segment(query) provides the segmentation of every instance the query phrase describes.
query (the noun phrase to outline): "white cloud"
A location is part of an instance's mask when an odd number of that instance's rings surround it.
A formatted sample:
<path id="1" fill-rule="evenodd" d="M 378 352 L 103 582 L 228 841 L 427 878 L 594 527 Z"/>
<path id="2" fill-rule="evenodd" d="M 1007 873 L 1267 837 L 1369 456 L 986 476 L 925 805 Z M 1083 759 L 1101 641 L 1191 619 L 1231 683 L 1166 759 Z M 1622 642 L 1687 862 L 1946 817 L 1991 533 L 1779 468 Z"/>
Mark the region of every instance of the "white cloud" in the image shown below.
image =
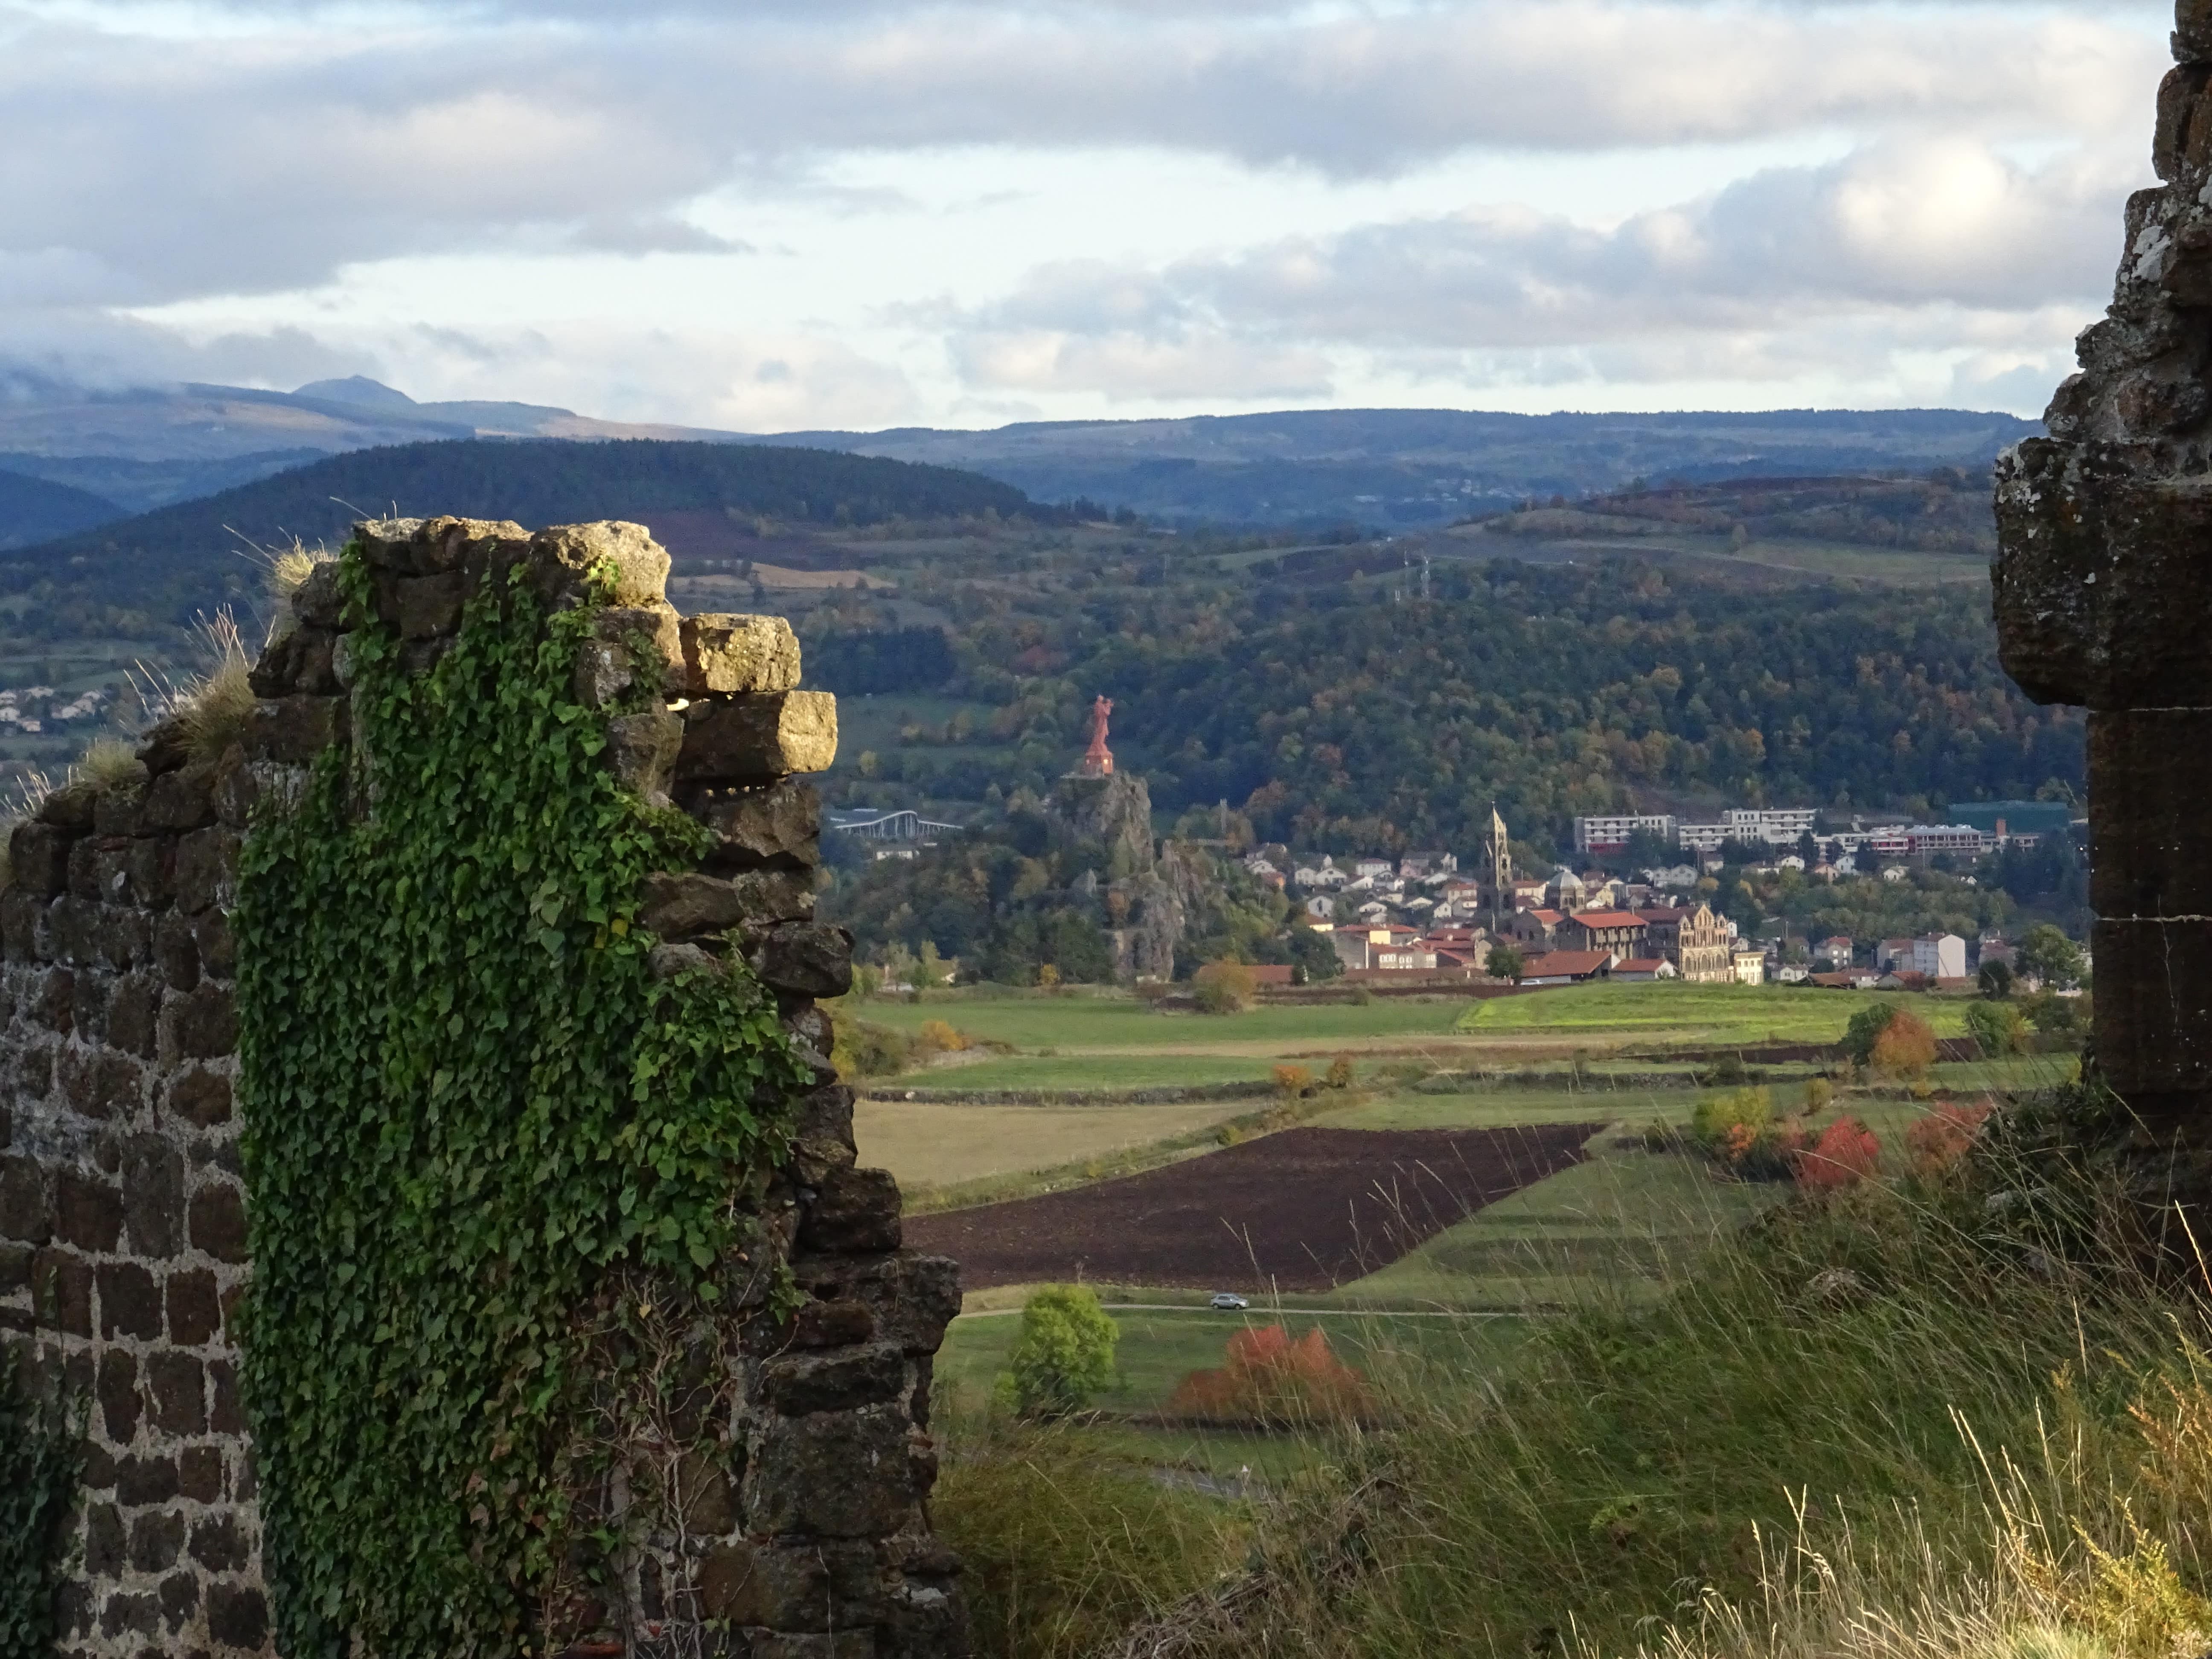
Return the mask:
<path id="1" fill-rule="evenodd" d="M 1422 396 L 1508 381 L 1651 386 L 1725 375 L 1784 389 L 1851 350 L 1924 352 L 1923 327 L 1953 326 L 1976 367 L 1945 366 L 1960 388 L 2014 386 L 2063 344 L 2051 331 L 2108 280 L 2122 191 L 2139 176 L 2164 25 L 2130 3 L 1802 3 L 1801 0 L 480 0 L 480 3 L 0 0 L 0 104 L 32 142 L 0 147 L 0 361 L 106 383 L 121 375 L 287 380 L 377 367 L 420 395 L 519 396 L 616 416 L 750 427 L 920 420 L 1034 401 L 1041 411 L 1360 398 L 1398 378 Z M 1759 152 L 1732 185 L 1691 201 L 1683 182 L 1618 213 L 1577 212 L 1511 180 L 1513 158 L 1729 154 Z M 1066 204 L 1039 201 L 1028 221 L 993 187 L 992 157 L 1110 156 L 1146 185 L 1101 210 L 1142 216 L 1145 236 L 1060 246 Z M 1285 179 L 1343 197 L 1397 190 L 1474 155 L 1498 158 L 1497 188 L 1439 197 L 1316 234 Z M 963 276 L 920 275 L 902 251 L 959 196 L 994 240 Z M 1226 228 L 1176 194 L 1195 157 L 1279 204 L 1270 223 Z M 838 174 L 842 161 L 891 155 L 961 175 L 933 202 Z M 726 299 L 663 316 L 667 265 L 712 273 Z M 472 260 L 471 304 L 439 294 L 434 276 L 379 285 L 377 271 Z M 556 272 L 602 297 L 570 315 L 542 296 Z M 779 282 L 750 273 L 835 258 L 837 283 Z M 505 285 L 517 298 L 506 317 L 480 297 Z M 639 280 L 579 276 L 598 260 Z M 1826 167 L 1773 162 L 1848 150 Z"/>

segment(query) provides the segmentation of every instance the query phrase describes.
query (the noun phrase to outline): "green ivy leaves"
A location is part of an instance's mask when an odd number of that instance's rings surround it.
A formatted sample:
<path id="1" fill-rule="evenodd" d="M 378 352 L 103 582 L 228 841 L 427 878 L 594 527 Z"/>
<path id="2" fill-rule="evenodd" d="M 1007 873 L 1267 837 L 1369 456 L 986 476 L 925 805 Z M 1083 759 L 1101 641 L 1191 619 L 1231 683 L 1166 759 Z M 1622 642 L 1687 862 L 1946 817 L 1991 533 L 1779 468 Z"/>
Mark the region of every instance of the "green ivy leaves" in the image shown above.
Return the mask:
<path id="1" fill-rule="evenodd" d="M 237 915 L 240 1075 L 254 1262 L 243 1374 L 260 1469 L 266 1567 L 283 1650 L 295 1659 L 342 1659 L 357 1632 L 371 1651 L 433 1657 L 526 1648 L 533 1595 L 566 1547 L 568 1500 L 556 1463 L 582 1404 L 581 1310 L 608 1268 L 629 1265 L 665 1273 L 705 1294 L 739 1224 L 744 1182 L 784 1153 L 783 1106 L 804 1084 L 770 1000 L 741 969 L 654 980 L 634 914 L 642 876 L 696 858 L 706 832 L 683 815 L 647 810 L 601 764 L 605 715 L 574 701 L 573 667 L 592 626 L 588 611 L 544 613 L 520 586 L 486 586 L 468 605 L 455 646 L 426 673 L 408 672 L 398 637 L 368 619 L 368 574 L 350 549 L 341 572 L 359 625 L 352 635 L 354 749 L 325 753 L 300 805 L 258 824 L 242 855 Z"/>

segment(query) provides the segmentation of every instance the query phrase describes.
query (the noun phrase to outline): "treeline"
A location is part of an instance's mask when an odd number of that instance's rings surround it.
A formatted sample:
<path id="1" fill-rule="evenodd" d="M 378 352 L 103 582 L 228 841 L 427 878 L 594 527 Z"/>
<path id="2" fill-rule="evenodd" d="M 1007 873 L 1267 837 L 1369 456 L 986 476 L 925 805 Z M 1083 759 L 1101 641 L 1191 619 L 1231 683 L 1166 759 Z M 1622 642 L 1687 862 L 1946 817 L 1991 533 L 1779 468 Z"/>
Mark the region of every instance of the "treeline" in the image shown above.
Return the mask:
<path id="1" fill-rule="evenodd" d="M 2054 779 L 2079 788 L 2085 738 L 2080 711 L 2032 705 L 2001 672 L 1984 593 L 1818 588 L 1749 592 L 1620 559 L 1590 567 L 1538 567 L 1503 561 L 1434 573 L 1431 599 L 1393 599 L 1372 584 L 1315 588 L 1279 582 L 1079 589 L 1044 615 L 984 599 L 960 610 L 957 689 L 997 707 L 975 731 L 972 762 L 954 750 L 884 756 L 884 781 L 974 799 L 991 783 L 1041 788 L 1080 745 L 1084 711 L 1096 693 L 1114 698 L 1113 740 L 1124 764 L 1146 772 L 1155 805 L 1170 810 L 1225 800 L 1243 809 L 1261 836 L 1304 847 L 1470 847 L 1480 842 L 1493 800 L 1516 830 L 1565 846 L 1571 817 L 1672 796 L 1926 812 L 1948 801 L 2027 797 Z"/>
<path id="2" fill-rule="evenodd" d="M 334 544 L 360 517 L 443 514 L 516 521 L 529 527 L 616 517 L 650 522 L 655 512 L 728 509 L 803 526 L 865 526 L 902 519 L 1023 516 L 1057 523 L 1066 512 L 1036 505 L 1015 488 L 969 472 L 837 452 L 781 447 L 656 441 L 483 440 L 428 442 L 348 453 L 216 494 L 0 555 L 0 591 L 24 595 L 54 614 L 54 632 L 94 634 L 112 630 L 117 611 L 166 623 L 251 593 L 257 578 L 246 556 L 251 546 L 289 546 L 295 538 Z"/>

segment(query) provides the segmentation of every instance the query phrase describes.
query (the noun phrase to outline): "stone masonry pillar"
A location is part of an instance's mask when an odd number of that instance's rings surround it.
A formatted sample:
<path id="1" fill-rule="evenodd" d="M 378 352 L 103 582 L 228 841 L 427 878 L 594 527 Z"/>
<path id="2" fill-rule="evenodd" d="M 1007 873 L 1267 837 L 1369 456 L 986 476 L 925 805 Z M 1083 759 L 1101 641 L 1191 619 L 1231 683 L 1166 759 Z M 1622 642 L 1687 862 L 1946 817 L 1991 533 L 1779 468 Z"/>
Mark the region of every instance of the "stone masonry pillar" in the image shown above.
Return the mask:
<path id="1" fill-rule="evenodd" d="M 2138 1118 L 2137 1165 L 2160 1193 L 2197 1206 L 2212 1200 L 2212 688 L 2205 672 L 2212 633 L 2212 0 L 2179 0 L 2172 69 L 2159 89 L 2153 157 L 2160 185 L 2135 193 L 2126 204 L 2124 243 L 2109 313 L 2078 338 L 2079 370 L 2059 387 L 2045 418 L 2049 436 L 2026 441 L 2000 459 L 1996 495 L 2001 546 L 1992 576 L 2002 663 L 2033 698 L 2087 707 L 2096 1060 L 2104 1079 Z"/>

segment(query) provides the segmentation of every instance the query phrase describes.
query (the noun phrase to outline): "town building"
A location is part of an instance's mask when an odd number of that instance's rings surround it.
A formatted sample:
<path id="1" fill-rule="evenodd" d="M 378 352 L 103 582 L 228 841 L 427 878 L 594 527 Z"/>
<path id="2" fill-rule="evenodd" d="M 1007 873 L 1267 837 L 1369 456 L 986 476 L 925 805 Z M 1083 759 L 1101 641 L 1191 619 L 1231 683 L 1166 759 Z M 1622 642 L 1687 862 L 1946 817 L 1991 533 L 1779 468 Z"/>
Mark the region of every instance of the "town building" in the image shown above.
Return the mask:
<path id="1" fill-rule="evenodd" d="M 1504 932 L 1519 945 L 1548 950 L 1554 945 L 1558 928 L 1565 918 L 1560 912 L 1547 908 L 1516 911 L 1504 924 Z"/>
<path id="2" fill-rule="evenodd" d="M 1817 815 L 1816 809 L 1728 809 L 1722 816 L 1728 838 L 1747 844 L 1794 845 L 1813 830 Z"/>
<path id="3" fill-rule="evenodd" d="M 1626 848 L 1633 835 L 1640 832 L 1654 836 L 1670 845 L 1674 842 L 1677 821 L 1672 815 L 1656 814 L 1579 816 L 1573 820 L 1574 848 L 1577 852 L 1602 855 L 1619 853 Z"/>
<path id="4" fill-rule="evenodd" d="M 1615 963 L 1609 977 L 1618 980 L 1647 981 L 1678 979 L 1679 974 L 1674 963 L 1663 957 L 1632 957 Z"/>
<path id="5" fill-rule="evenodd" d="M 1610 951 L 1551 951 L 1526 959 L 1520 982 L 1524 985 L 1562 985 L 1580 983 L 1608 976 L 1616 958 Z"/>
<path id="6" fill-rule="evenodd" d="M 1853 962 L 1854 942 L 1850 937 L 1837 935 L 1823 939 L 1814 947 L 1814 955 L 1817 960 L 1836 969 L 1848 969 Z"/>
<path id="7" fill-rule="evenodd" d="M 1611 951 L 1625 957 L 1645 954 L 1646 926 L 1638 915 L 1622 910 L 1589 910 L 1566 916 L 1558 924 L 1554 934 L 1557 948 L 1575 951 Z"/>
<path id="8" fill-rule="evenodd" d="M 1645 921 L 1648 952 L 1671 961 L 1686 983 L 1725 983 L 1734 975 L 1730 953 L 1735 938 L 1727 923 L 1702 902 L 1693 908 L 1643 912 L 1639 919 Z"/>
<path id="9" fill-rule="evenodd" d="M 1735 948 L 1731 953 L 1732 976 L 1736 983 L 1755 987 L 1765 982 L 1765 957 L 1764 950 L 1753 946 Z"/>
<path id="10" fill-rule="evenodd" d="M 1911 969 L 1935 980 L 1966 978 L 1967 971 L 1966 943 L 1960 935 L 1946 933 L 1924 935 L 1911 941 Z"/>

